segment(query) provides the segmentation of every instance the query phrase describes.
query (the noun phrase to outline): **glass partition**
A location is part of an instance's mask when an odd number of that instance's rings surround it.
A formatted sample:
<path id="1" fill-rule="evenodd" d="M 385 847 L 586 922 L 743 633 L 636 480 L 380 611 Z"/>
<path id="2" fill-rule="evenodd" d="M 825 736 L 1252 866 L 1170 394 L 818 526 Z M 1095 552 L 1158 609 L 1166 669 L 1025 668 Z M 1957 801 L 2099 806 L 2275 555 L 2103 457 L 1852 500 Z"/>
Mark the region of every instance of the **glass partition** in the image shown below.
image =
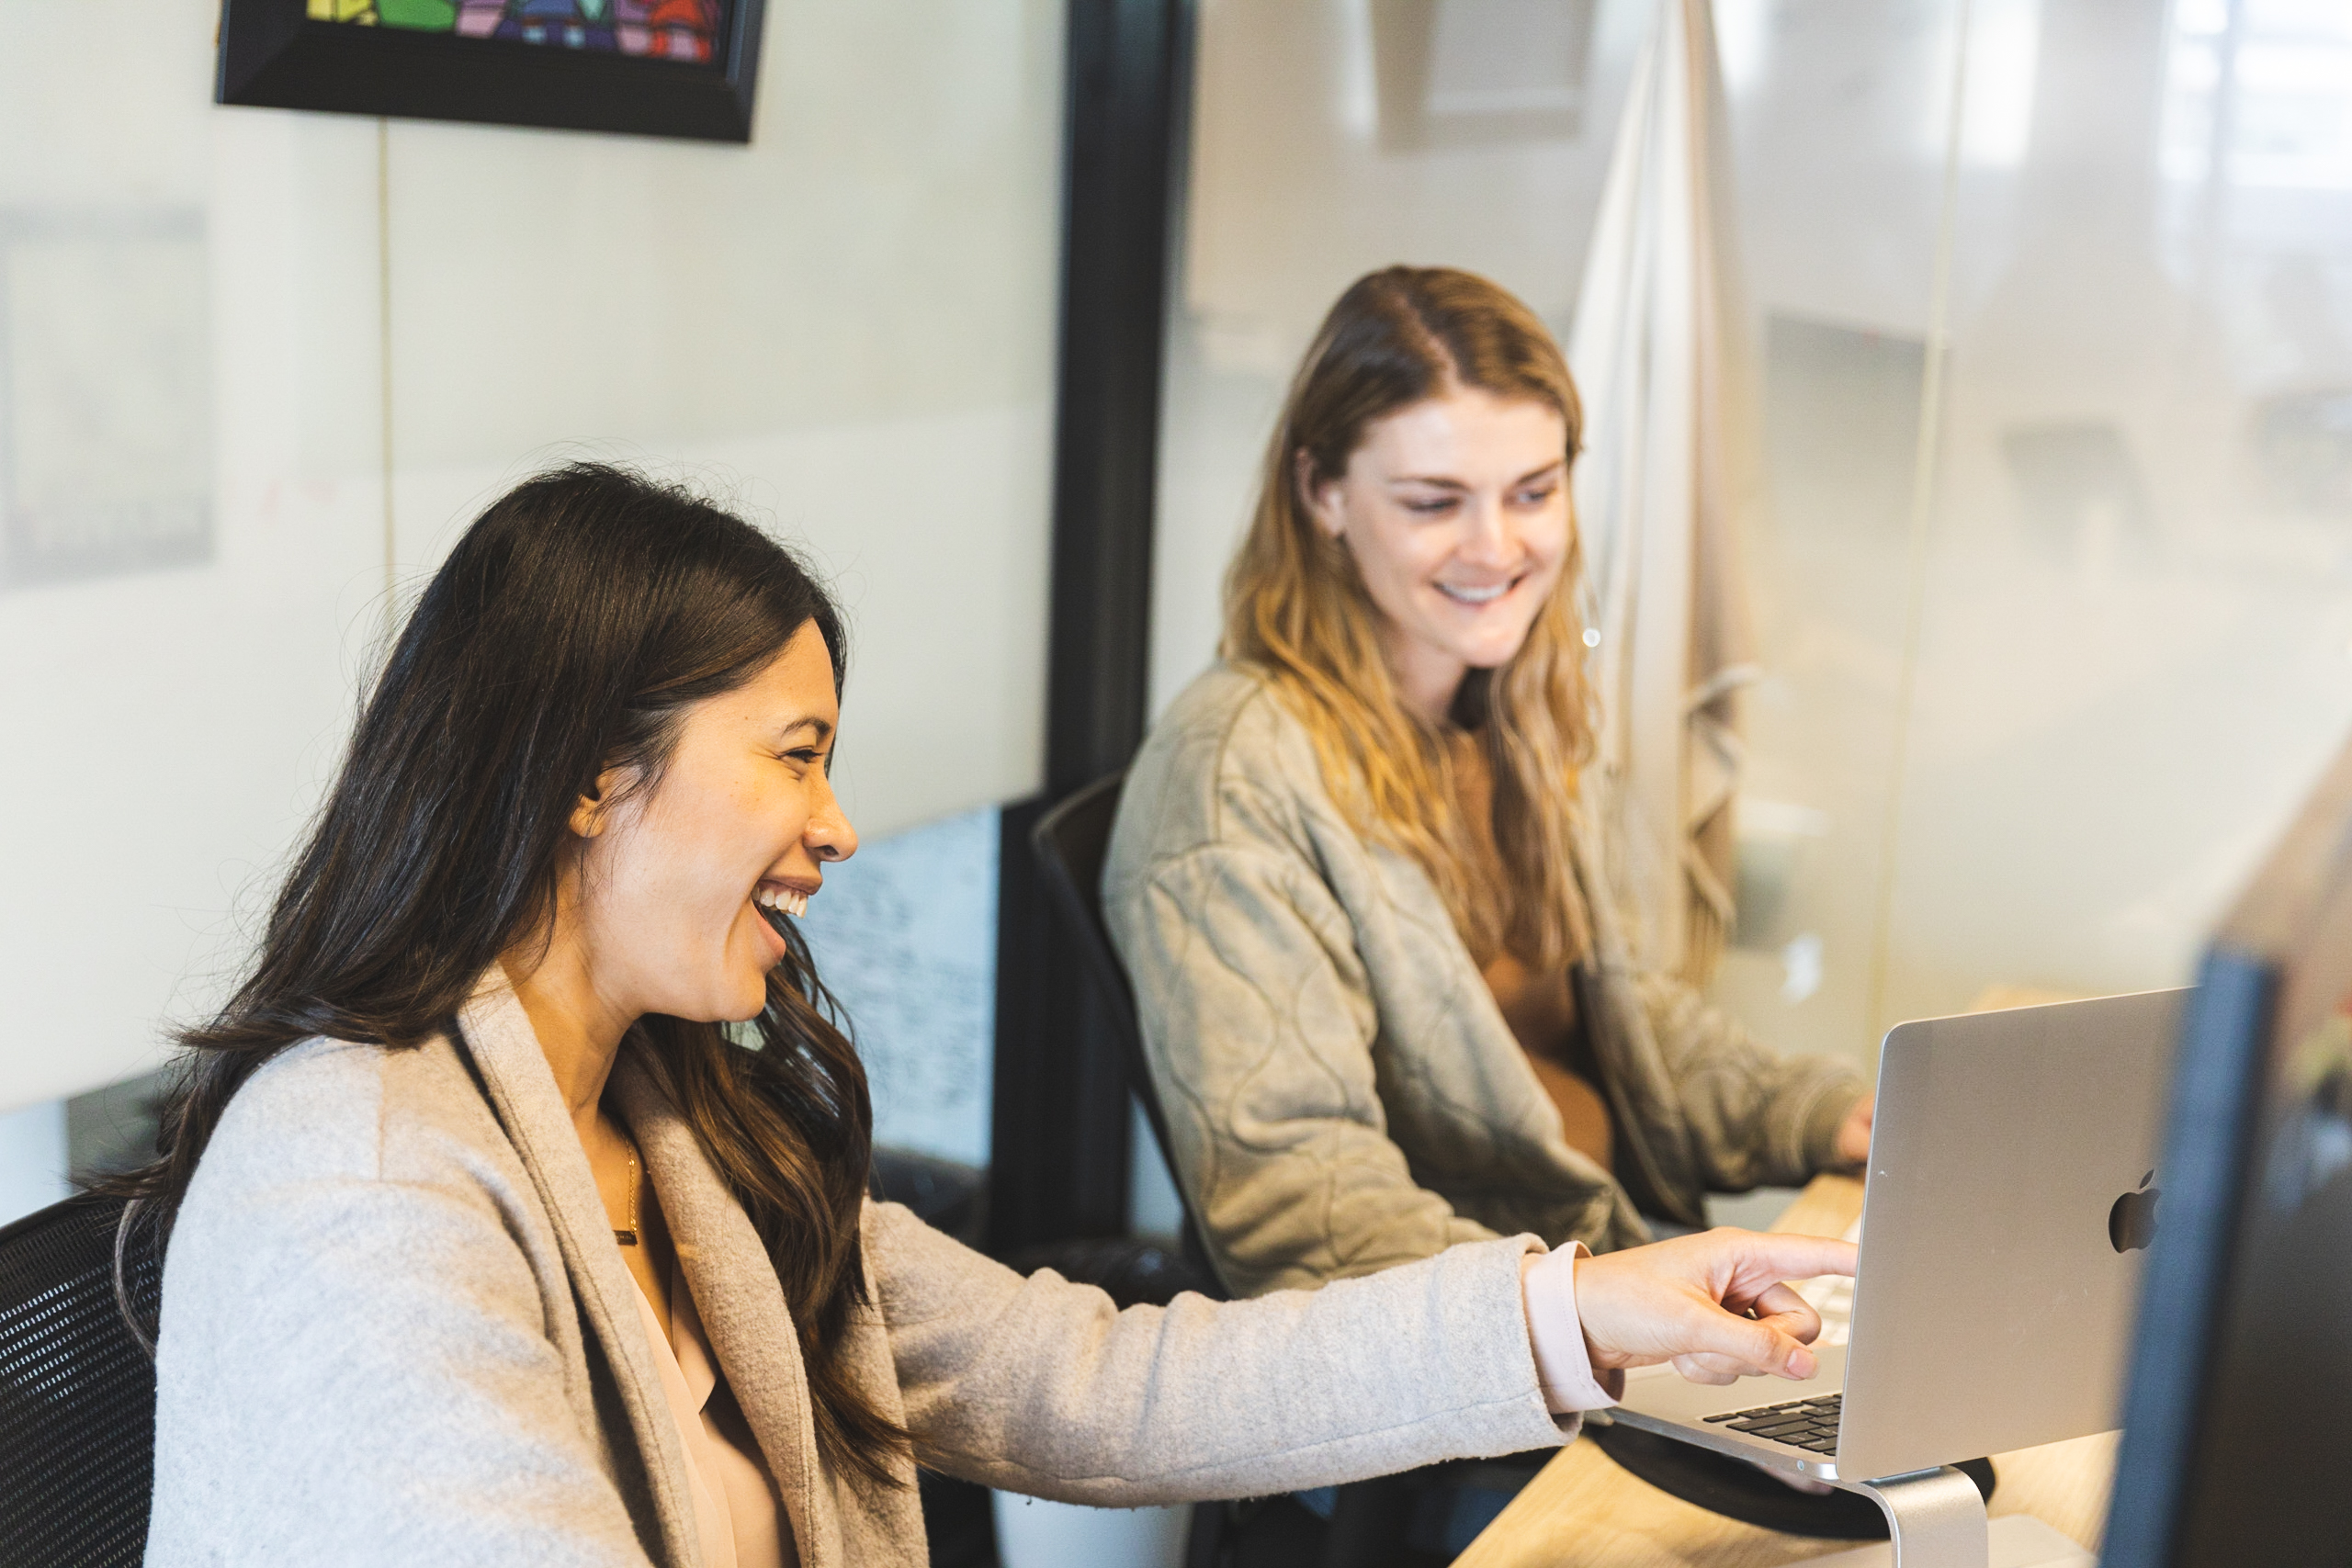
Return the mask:
<path id="1" fill-rule="evenodd" d="M 1736 178 L 1737 237 L 1758 353 L 1770 498 L 1748 545 L 1764 676 L 1747 695 L 1738 931 L 1713 992 L 1773 1042 L 1874 1062 L 1877 1035 L 1897 1019 L 1993 1002 L 2177 984 L 2213 912 L 2352 721 L 2352 23 L 2335 6 L 2282 0 L 2188 0 L 2169 8 L 2061 0 L 1904 0 L 1861 7 L 1806 0 L 1716 0 Z M 1217 580 L 1237 536 L 1284 380 L 1320 313 L 1351 276 L 1392 261 L 1442 262 L 1488 272 L 1566 329 L 1626 77 L 1651 6 L 1208 0 L 1202 7 L 1190 180 L 1170 343 L 1156 584 L 1153 702 L 1162 706 L 1214 656 Z"/>

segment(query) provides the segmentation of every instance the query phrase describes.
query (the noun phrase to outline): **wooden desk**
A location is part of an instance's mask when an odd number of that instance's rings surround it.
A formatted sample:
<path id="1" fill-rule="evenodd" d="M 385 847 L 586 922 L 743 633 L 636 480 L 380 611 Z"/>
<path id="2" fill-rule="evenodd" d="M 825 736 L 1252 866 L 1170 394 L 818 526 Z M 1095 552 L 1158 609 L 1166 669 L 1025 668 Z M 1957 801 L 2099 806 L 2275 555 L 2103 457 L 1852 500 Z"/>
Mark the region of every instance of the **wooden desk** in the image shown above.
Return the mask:
<path id="1" fill-rule="evenodd" d="M 1620 1469 L 1588 1440 L 1578 1440 L 1552 1461 L 1457 1561 L 1457 1568 L 1772 1568 L 1852 1549 L 1852 1543 L 1780 1534 L 1736 1522 L 1678 1500 Z M 2106 1510 L 2117 1438 L 2111 1433 L 1994 1457 L 1999 1481 L 1989 1509 L 1993 1516 L 2030 1513 L 2096 1552 Z M 1772 1228 L 1800 1234 L 1840 1236 L 1861 1213 L 1862 1185 L 1855 1178 L 1817 1177 Z"/>

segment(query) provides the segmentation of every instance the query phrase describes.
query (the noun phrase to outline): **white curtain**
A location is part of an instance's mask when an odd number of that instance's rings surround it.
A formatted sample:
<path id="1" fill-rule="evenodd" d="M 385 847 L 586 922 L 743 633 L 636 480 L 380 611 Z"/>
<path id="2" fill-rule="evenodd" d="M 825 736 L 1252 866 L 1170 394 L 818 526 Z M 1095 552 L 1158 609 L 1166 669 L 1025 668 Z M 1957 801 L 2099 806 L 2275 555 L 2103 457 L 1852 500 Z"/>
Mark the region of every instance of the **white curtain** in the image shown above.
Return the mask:
<path id="1" fill-rule="evenodd" d="M 1589 664 L 1599 702 L 1599 766 L 1586 796 L 1604 817 L 1617 891 L 1643 962 L 1703 982 L 1718 960 L 1733 918 L 1733 804 L 1743 763 L 1737 696 L 1755 672 L 1740 571 L 1741 521 L 1758 498 L 1754 412 L 1743 300 L 1733 254 L 1721 77 L 1707 0 L 1661 0 L 1624 108 L 1575 317 L 1568 355 L 1584 400 L 1586 445 L 1574 486 L 1587 558 L 1587 625 L 1599 634 Z"/>

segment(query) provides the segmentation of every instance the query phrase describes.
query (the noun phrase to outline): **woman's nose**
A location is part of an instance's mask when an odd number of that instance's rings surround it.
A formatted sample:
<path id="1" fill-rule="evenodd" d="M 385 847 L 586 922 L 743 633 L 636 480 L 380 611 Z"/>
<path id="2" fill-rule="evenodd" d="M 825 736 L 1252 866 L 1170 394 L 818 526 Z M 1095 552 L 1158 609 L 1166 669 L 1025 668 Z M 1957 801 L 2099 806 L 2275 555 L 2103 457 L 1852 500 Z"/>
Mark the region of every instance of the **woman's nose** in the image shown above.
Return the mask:
<path id="1" fill-rule="evenodd" d="M 1489 498 L 1481 498 L 1465 511 L 1463 533 L 1455 553 L 1464 560 L 1481 565 L 1508 565 L 1521 554 L 1505 509 Z"/>
<path id="2" fill-rule="evenodd" d="M 858 842 L 857 834 L 828 786 L 822 800 L 804 829 L 803 840 L 814 858 L 821 862 L 843 861 L 854 854 Z"/>

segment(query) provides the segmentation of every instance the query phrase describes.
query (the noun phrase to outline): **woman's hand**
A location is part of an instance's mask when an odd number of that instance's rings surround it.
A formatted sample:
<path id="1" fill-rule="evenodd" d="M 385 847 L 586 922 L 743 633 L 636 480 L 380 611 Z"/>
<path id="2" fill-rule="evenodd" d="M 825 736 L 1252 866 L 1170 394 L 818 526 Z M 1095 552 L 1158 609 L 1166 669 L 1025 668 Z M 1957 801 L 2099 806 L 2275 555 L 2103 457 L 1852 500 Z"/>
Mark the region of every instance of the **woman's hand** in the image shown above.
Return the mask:
<path id="1" fill-rule="evenodd" d="M 1694 1382 L 1723 1386 L 1742 1376 L 1773 1375 L 1799 1381 L 1814 1376 L 1817 1363 L 1808 1346 L 1821 1332 L 1819 1315 L 1785 1281 L 1828 1274 L 1852 1275 L 1858 1249 L 1850 1243 L 1816 1237 L 1720 1229 L 1578 1260 L 1574 1264 L 1577 1309 L 1591 1365 L 1597 1371 L 1672 1362 L 1679 1372 Z"/>
<path id="2" fill-rule="evenodd" d="M 1838 1129 L 1834 1145 L 1834 1155 L 1840 1166 L 1858 1167 L 1866 1162 L 1870 1152 L 1874 1110 L 1874 1096 L 1866 1094 L 1855 1105 Z"/>

